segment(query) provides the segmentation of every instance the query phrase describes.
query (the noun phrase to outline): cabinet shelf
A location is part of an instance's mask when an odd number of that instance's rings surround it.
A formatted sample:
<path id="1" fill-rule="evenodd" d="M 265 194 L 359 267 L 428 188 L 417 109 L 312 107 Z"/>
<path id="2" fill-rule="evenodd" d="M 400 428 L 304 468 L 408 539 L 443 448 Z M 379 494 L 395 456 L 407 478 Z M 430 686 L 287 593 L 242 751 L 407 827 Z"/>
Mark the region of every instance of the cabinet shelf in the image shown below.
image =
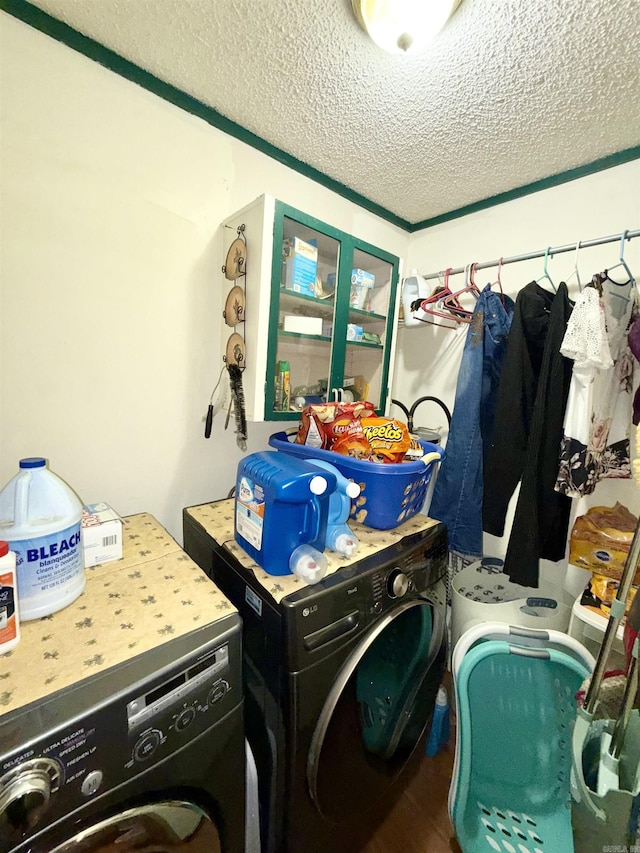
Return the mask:
<path id="1" fill-rule="evenodd" d="M 349 307 L 349 315 L 363 319 L 383 321 L 387 321 L 387 317 L 384 315 L 376 313 Z"/>
<path id="2" fill-rule="evenodd" d="M 279 328 L 278 333 L 279 338 L 290 339 L 302 339 L 321 342 L 331 343 L 332 339 L 326 336 L 315 335 L 293 332 L 285 331 Z"/>
<path id="3" fill-rule="evenodd" d="M 347 340 L 346 343 L 348 347 L 360 347 L 374 349 L 382 350 L 383 346 L 382 344 L 366 341 L 355 341 Z"/>
<path id="4" fill-rule="evenodd" d="M 292 310 L 311 309 L 315 312 L 320 311 L 327 316 L 332 316 L 334 309 L 334 304 L 333 297 L 329 298 L 323 299 L 289 290 L 281 287 L 280 294 L 280 303 L 281 307 L 291 308 Z"/>
<path id="5" fill-rule="evenodd" d="M 328 343 L 332 343 L 332 338 L 324 336 L 285 331 L 279 328 L 278 333 L 279 338 L 286 339 L 302 339 L 312 341 Z M 366 341 L 358 341 L 346 340 L 346 345 L 351 346 L 362 347 L 374 349 L 383 349 L 383 344 Z"/>

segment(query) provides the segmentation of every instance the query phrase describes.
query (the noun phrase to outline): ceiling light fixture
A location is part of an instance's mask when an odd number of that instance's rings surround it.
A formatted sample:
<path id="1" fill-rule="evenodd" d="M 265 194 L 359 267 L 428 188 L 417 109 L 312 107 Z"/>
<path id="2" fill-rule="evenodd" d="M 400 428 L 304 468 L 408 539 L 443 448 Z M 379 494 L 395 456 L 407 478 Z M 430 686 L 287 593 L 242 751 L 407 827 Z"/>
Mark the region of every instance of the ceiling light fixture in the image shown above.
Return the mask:
<path id="1" fill-rule="evenodd" d="M 437 35 L 463 0 L 352 0 L 352 6 L 357 20 L 375 43 L 385 51 L 398 54 L 419 52 Z"/>

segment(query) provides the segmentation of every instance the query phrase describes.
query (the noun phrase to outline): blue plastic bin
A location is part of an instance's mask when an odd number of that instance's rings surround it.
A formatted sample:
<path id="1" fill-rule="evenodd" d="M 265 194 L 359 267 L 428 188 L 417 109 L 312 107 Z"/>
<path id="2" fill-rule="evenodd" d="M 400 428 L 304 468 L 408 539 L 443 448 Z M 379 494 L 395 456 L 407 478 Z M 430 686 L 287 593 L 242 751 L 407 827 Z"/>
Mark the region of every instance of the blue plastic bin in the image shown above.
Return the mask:
<path id="1" fill-rule="evenodd" d="M 366 460 L 359 460 L 341 454 L 297 444 L 285 431 L 271 435 L 268 445 L 280 451 L 310 460 L 321 459 L 333 465 L 346 477 L 353 480 L 360 485 L 361 495 L 352 502 L 350 518 L 369 527 L 383 530 L 395 528 L 418 513 L 423 508 L 428 485 L 437 465 L 444 457 L 444 450 L 437 445 L 420 440 L 425 453 L 437 452 L 439 457 L 426 465 L 421 461 L 392 464 L 380 464 Z"/>

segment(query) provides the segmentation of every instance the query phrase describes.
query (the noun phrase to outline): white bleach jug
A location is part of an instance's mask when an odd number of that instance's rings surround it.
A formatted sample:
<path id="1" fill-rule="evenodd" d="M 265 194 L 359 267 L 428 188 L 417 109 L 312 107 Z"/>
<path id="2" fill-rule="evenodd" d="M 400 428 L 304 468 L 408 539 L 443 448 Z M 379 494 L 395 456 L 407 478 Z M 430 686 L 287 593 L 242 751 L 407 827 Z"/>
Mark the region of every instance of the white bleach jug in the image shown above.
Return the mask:
<path id="1" fill-rule="evenodd" d="M 37 619 L 58 611 L 72 602 L 83 592 L 85 585 L 84 561 L 81 534 L 82 503 L 71 488 L 47 467 L 45 458 L 32 457 L 20 460 L 19 471 L 0 492 L 0 539 L 5 539 L 16 554 L 18 593 L 21 621 Z"/>

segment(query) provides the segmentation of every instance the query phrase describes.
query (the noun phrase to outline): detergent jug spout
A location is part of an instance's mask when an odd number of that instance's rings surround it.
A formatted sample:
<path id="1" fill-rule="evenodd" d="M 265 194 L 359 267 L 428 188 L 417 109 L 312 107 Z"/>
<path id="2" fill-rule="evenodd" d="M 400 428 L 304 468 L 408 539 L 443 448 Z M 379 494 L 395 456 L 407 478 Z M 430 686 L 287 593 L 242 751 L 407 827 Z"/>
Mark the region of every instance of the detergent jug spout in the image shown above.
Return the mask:
<path id="1" fill-rule="evenodd" d="M 350 559 L 359 547 L 359 541 L 350 529 L 347 523 L 351 510 L 351 502 L 360 495 L 360 486 L 352 480 L 347 479 L 337 468 L 324 460 L 312 459 L 312 464 L 329 472 L 335 476 L 336 482 L 336 488 L 329 498 L 329 506 L 325 547 Z"/>

